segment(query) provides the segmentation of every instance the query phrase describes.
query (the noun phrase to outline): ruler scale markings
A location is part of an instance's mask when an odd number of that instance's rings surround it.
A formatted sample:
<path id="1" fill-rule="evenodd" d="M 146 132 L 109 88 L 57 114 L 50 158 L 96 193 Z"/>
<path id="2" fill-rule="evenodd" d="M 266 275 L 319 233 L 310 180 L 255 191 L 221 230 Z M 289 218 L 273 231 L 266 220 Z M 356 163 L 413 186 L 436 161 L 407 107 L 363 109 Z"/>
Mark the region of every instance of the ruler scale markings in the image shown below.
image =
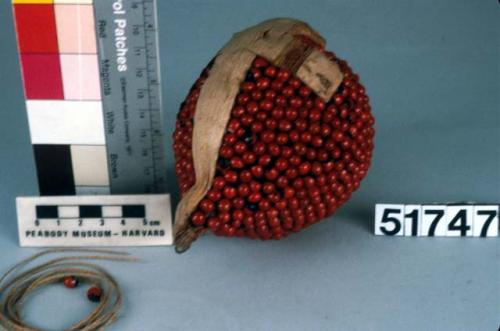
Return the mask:
<path id="1" fill-rule="evenodd" d="M 59 209 L 59 219 L 74 219 L 79 217 L 79 208 L 74 206 L 59 206 L 58 211 Z"/>
<path id="2" fill-rule="evenodd" d="M 154 63 L 156 71 L 151 73 L 148 69 L 148 82 L 150 91 L 150 103 L 149 105 L 153 131 L 152 136 L 152 147 L 156 146 L 159 148 L 159 152 L 155 152 L 153 147 L 153 161 L 155 166 L 154 170 L 155 176 L 156 189 L 165 190 L 166 183 L 165 178 L 165 170 L 166 166 L 162 151 L 164 148 L 164 140 L 160 130 L 162 121 L 162 113 L 158 111 L 151 113 L 151 109 L 161 110 L 161 102 L 160 85 L 161 77 L 159 71 L 159 65 L 157 61 L 152 62 L 151 60 L 159 58 L 159 50 L 157 45 L 159 44 L 155 16 L 156 18 L 156 1 L 143 0 L 143 11 L 144 15 L 151 15 L 153 21 L 145 24 L 144 29 L 147 44 L 149 39 L 151 36 L 154 40 L 151 45 L 152 49 L 146 52 L 147 63 L 148 67 Z M 151 92 L 156 100 L 154 104 L 151 101 L 152 100 Z M 148 8 L 151 12 L 151 14 L 147 14 Z M 156 87 L 151 88 L 151 84 Z M 157 92 L 157 97 L 154 93 Z M 156 120 L 153 119 L 157 116 Z"/>
<path id="3" fill-rule="evenodd" d="M 103 216 L 103 217 L 110 218 L 121 218 L 122 216 L 123 215 L 121 206 L 103 206 L 102 212 Z"/>
<path id="4" fill-rule="evenodd" d="M 101 206 L 97 205 L 83 205 L 79 207 L 80 217 L 81 218 L 101 218 L 102 216 L 102 211 Z"/>
<path id="5" fill-rule="evenodd" d="M 146 206 L 142 204 L 125 204 L 123 205 L 44 205 L 36 206 L 36 214 L 38 219 L 64 219 L 68 220 L 82 218 L 146 218 Z"/>
<path id="6" fill-rule="evenodd" d="M 105 76 L 107 84 L 103 92 L 103 106 L 105 121 L 111 189 L 111 193 L 157 193 L 165 191 L 165 177 L 166 171 L 161 113 L 161 102 L 159 86 L 159 70 L 157 60 L 157 44 L 149 40 L 156 40 L 156 12 L 154 7 L 147 6 L 155 2 L 137 1 L 128 3 L 105 0 L 94 3 L 99 50 L 101 79 Z M 153 29 L 146 29 L 147 25 Z"/>
<path id="7" fill-rule="evenodd" d="M 143 205 L 125 205 L 122 207 L 123 217 L 126 218 L 144 218 L 146 217 L 145 210 L 145 206 Z"/>
<path id="8" fill-rule="evenodd" d="M 23 197 L 17 199 L 17 208 L 19 224 L 19 235 L 21 246 L 43 247 L 56 246 L 129 246 L 169 245 L 173 243 L 171 211 L 169 194 L 149 194 L 145 195 L 72 196 L 60 197 Z"/>
<path id="9" fill-rule="evenodd" d="M 39 219 L 47 219 L 58 218 L 59 215 L 57 206 L 43 205 L 41 206 L 37 206 L 36 209 L 36 217 Z"/>

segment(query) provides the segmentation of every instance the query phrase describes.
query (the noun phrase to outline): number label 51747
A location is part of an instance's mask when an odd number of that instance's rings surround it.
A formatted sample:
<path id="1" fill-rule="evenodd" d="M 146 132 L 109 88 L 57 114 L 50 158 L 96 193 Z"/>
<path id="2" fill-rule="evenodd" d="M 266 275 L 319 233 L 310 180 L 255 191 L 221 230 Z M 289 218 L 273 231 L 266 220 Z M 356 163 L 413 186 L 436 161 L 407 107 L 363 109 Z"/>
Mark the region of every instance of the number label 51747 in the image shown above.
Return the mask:
<path id="1" fill-rule="evenodd" d="M 402 236 L 441 236 L 456 237 L 460 236 L 475 237 L 497 237 L 499 232 L 499 205 L 409 205 L 387 204 L 377 204 L 375 214 L 375 235 Z"/>

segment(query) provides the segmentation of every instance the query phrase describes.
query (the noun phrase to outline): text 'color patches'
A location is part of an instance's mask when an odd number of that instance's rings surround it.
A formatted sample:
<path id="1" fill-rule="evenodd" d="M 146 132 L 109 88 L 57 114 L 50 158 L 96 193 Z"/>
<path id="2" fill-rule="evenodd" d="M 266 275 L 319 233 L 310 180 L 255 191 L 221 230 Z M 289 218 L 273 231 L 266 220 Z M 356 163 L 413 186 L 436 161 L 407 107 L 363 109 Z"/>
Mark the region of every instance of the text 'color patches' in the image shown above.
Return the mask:
<path id="1" fill-rule="evenodd" d="M 59 52 L 62 54 L 97 54 L 93 8 L 91 5 L 55 5 L 55 14 L 57 30 L 57 37 L 59 45 Z"/>

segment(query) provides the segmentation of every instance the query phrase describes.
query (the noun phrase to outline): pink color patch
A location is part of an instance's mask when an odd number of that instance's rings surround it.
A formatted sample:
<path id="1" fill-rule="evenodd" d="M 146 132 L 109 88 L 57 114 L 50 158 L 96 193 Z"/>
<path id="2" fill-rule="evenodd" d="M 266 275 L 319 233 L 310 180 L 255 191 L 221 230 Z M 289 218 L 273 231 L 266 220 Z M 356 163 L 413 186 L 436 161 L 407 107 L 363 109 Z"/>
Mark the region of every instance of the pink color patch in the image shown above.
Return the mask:
<path id="1" fill-rule="evenodd" d="M 59 49 L 60 53 L 96 54 L 96 41 L 93 9 L 92 5 L 55 5 L 55 12 Z"/>
<path id="2" fill-rule="evenodd" d="M 21 59 L 26 99 L 30 100 L 39 99 L 64 99 L 59 56 L 58 54 L 21 54 Z"/>
<path id="3" fill-rule="evenodd" d="M 60 54 L 64 90 L 65 100 L 101 100 L 100 89 L 100 85 L 97 55 L 74 55 Z"/>

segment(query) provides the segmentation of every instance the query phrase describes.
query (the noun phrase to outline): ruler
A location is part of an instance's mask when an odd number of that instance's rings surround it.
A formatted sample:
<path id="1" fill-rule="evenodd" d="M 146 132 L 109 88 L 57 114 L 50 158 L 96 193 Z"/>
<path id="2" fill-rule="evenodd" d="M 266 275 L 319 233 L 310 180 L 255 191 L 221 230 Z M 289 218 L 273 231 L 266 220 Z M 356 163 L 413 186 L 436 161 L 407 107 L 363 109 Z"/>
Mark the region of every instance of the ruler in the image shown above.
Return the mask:
<path id="1" fill-rule="evenodd" d="M 165 176 L 164 141 L 162 125 L 160 81 L 156 15 L 156 4 L 154 0 L 131 1 L 101 0 L 94 3 L 95 16 L 99 49 L 99 56 L 103 101 L 110 182 L 113 193 L 149 193 L 165 191 Z"/>
<path id="2" fill-rule="evenodd" d="M 150 0 L 13 0 L 14 14 L 30 131 L 38 177 L 41 196 L 59 196 L 64 195 L 164 193 L 166 168 L 164 151 L 156 10 L 156 1 Z"/>
<path id="3" fill-rule="evenodd" d="M 77 196 L 61 197 L 17 197 L 17 205 L 20 245 L 25 247 L 82 246 L 144 246 L 171 245 L 173 240 L 172 235 L 170 200 L 169 194 L 150 194 L 142 195 Z"/>

